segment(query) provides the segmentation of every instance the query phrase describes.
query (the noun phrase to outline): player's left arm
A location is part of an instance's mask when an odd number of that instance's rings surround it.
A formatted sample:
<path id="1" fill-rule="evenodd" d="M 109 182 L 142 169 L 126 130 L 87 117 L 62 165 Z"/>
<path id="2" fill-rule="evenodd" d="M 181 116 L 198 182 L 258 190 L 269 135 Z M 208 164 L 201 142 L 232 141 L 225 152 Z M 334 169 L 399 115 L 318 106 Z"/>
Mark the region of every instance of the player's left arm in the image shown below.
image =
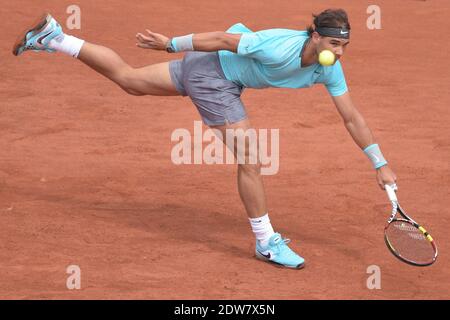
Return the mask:
<path id="1" fill-rule="evenodd" d="M 348 91 L 342 95 L 332 97 L 336 107 L 343 120 L 345 126 L 348 131 L 357 145 L 363 150 L 370 146 L 375 144 L 375 140 L 371 131 L 367 125 L 365 120 L 363 117 L 354 105 Z M 377 181 L 380 187 L 384 190 L 384 185 L 388 184 L 390 185 L 395 183 L 396 179 L 396 175 L 387 164 L 376 169 L 377 173 Z"/>

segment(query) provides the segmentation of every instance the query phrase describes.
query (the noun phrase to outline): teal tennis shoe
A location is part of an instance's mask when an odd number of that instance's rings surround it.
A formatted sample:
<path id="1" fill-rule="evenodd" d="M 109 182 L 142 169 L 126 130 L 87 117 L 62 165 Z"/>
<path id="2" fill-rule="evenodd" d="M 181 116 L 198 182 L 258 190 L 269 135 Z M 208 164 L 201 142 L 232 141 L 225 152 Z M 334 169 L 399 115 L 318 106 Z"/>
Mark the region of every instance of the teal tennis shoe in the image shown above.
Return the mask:
<path id="1" fill-rule="evenodd" d="M 304 267 L 305 261 L 302 257 L 298 255 L 288 247 L 289 239 L 283 239 L 279 233 L 274 233 L 271 237 L 267 246 L 263 247 L 257 240 L 256 245 L 256 257 L 261 260 L 274 263 L 278 265 L 290 268 L 300 269 Z"/>
<path id="2" fill-rule="evenodd" d="M 50 41 L 63 34 L 62 29 L 60 25 L 50 14 L 47 13 L 42 16 L 33 24 L 22 33 L 14 45 L 13 50 L 13 54 L 17 56 L 28 50 L 39 51 L 55 52 L 55 50 L 50 48 L 49 45 Z"/>

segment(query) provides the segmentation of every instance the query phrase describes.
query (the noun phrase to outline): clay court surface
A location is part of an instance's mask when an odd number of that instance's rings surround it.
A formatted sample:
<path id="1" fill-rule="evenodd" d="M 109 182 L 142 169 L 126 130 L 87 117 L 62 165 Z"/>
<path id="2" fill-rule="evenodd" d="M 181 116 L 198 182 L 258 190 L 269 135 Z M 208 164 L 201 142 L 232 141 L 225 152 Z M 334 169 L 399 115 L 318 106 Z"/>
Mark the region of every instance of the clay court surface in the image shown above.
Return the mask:
<path id="1" fill-rule="evenodd" d="M 2 2 L 0 45 L 0 297 L 6 299 L 448 299 L 450 290 L 448 210 L 450 206 L 450 112 L 448 40 L 440 31 L 450 29 L 450 1 L 376 0 L 382 11 L 382 30 L 369 30 L 366 25 L 368 1 L 339 0 L 331 1 L 208 1 L 204 0 L 182 1 L 77 1 L 82 11 L 81 30 L 65 31 L 81 38 L 113 48 L 133 66 L 143 66 L 183 56 L 135 48 L 135 34 L 146 29 L 172 36 L 225 29 L 240 21 L 254 30 L 281 28 L 303 29 L 310 21 L 310 14 L 333 6 L 347 9 L 353 30 L 350 48 L 342 61 L 353 100 L 366 119 L 398 177 L 399 196 L 408 212 L 430 230 L 437 242 L 441 255 L 432 267 L 418 269 L 399 262 L 388 251 L 383 241 L 383 227 L 391 209 L 384 192 L 378 188 L 370 162 L 352 141 L 323 85 L 303 90 L 275 89 L 245 91 L 243 98 L 255 128 L 280 128 L 280 169 L 277 175 L 265 177 L 271 220 L 278 231 L 293 241 L 291 246 L 307 259 L 307 267 L 301 271 L 277 268 L 254 259 L 254 239 L 236 188 L 236 168 L 232 165 L 174 165 L 171 160 L 171 133 L 179 127 L 193 131 L 193 121 L 201 119 L 188 97 L 132 97 L 79 62 L 63 55 L 28 52 L 17 59 L 10 52 L 18 33 L 41 12 L 48 10 L 65 26 L 69 1 L 27 1 Z M 66 289 L 66 267 L 75 264 L 81 267 L 81 290 Z M 366 289 L 367 267 L 375 264 L 381 268 L 381 290 Z"/>

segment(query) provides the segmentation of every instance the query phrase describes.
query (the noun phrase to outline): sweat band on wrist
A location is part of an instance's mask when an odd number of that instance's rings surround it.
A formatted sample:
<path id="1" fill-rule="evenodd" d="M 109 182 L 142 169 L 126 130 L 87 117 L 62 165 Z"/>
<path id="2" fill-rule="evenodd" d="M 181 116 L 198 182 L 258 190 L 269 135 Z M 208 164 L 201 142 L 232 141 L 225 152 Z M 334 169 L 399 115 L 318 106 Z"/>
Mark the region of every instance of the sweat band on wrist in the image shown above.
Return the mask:
<path id="1" fill-rule="evenodd" d="M 364 152 L 368 157 L 371 161 L 375 169 L 378 169 L 387 164 L 387 162 L 382 154 L 378 144 L 374 144 L 370 145 L 364 149 Z"/>
<path id="2" fill-rule="evenodd" d="M 194 51 L 193 44 L 193 34 L 189 34 L 191 35 L 182 36 L 173 38 L 171 42 L 172 47 L 174 51 L 175 52 L 190 51 Z"/>

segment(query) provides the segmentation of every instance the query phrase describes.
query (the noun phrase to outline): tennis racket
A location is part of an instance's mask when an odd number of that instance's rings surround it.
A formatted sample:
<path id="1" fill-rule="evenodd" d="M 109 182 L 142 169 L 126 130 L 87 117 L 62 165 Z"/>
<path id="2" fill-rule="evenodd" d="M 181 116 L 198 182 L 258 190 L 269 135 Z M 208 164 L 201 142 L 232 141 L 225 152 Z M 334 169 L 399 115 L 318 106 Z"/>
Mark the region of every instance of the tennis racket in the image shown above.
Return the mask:
<path id="1" fill-rule="evenodd" d="M 432 264 L 436 261 L 438 254 L 436 243 L 427 231 L 410 217 L 407 215 L 400 205 L 395 191 L 396 185 L 386 185 L 385 188 L 392 205 L 392 213 L 384 230 L 384 236 L 386 244 L 392 254 L 402 261 L 415 266 L 428 266 Z"/>

